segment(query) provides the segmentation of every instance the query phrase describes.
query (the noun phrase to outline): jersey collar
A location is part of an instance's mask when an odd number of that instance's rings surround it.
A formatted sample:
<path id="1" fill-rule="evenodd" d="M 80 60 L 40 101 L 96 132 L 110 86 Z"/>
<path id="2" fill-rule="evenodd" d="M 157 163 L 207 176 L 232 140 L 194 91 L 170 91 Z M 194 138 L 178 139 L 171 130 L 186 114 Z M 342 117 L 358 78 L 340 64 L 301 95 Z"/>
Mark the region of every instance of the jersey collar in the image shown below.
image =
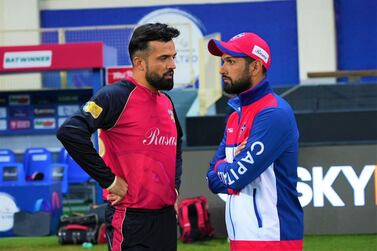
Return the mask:
<path id="1" fill-rule="evenodd" d="M 131 82 L 137 86 L 145 90 L 152 95 L 158 95 L 159 97 L 160 93 L 160 90 L 158 90 L 155 92 L 152 91 L 146 87 L 137 82 L 133 77 L 129 76 L 125 79 Z"/>

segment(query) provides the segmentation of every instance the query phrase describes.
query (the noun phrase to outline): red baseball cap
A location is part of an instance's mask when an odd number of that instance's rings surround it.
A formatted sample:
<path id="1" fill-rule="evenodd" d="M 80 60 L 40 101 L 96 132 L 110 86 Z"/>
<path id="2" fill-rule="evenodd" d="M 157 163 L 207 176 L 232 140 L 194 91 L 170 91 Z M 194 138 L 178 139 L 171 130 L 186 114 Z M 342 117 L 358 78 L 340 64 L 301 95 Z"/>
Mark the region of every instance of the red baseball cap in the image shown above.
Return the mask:
<path id="1" fill-rule="evenodd" d="M 227 42 L 211 39 L 208 44 L 208 49 L 211 54 L 217 56 L 221 56 L 225 53 L 236 57 L 243 57 L 248 56 L 256 60 L 261 61 L 265 68 L 269 69 L 271 62 L 271 58 L 270 49 L 266 41 L 256 34 L 252 33 L 245 32 L 237 35 L 233 37 Z"/>

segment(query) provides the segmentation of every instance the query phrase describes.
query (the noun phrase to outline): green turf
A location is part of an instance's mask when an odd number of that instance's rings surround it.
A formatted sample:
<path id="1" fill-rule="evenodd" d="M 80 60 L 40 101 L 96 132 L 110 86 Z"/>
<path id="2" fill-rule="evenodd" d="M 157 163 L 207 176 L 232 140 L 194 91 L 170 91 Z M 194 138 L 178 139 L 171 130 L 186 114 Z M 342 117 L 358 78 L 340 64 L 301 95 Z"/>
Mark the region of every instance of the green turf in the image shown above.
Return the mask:
<path id="1" fill-rule="evenodd" d="M 345 235 L 331 236 L 325 235 L 327 236 L 305 236 L 304 243 L 304 250 L 307 251 L 377 251 L 377 235 Z M 58 244 L 57 237 L 53 236 L 47 237 L 18 237 L 0 238 L 0 251 L 65 251 L 63 250 L 72 251 L 84 251 L 85 249 L 79 245 L 66 245 L 62 246 Z M 224 251 L 229 250 L 229 244 L 225 238 L 217 238 L 209 241 L 199 242 L 192 244 L 184 244 L 180 242 L 178 244 L 178 251 Z M 96 245 L 90 250 L 95 251 L 102 251 L 107 250 L 106 245 Z"/>
<path id="2" fill-rule="evenodd" d="M 335 235 L 315 236 L 311 235 L 309 236 L 305 236 L 304 243 L 304 250 L 307 251 L 377 251 L 377 234 L 372 235 Z"/>

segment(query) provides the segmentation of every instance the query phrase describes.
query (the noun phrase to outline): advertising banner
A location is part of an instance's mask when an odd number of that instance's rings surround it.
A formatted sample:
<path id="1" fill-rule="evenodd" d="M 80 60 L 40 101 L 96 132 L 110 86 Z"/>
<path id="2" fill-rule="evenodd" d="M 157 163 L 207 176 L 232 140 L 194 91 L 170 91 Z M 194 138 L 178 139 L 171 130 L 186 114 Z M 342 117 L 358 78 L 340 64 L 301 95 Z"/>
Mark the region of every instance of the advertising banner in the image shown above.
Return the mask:
<path id="1" fill-rule="evenodd" d="M 305 234 L 352 234 L 377 233 L 377 172 L 376 168 L 377 158 L 377 144 L 368 145 L 341 145 L 300 147 L 297 188 L 300 202 L 304 210 L 304 224 Z M 225 222 L 224 218 L 225 210 L 225 202 L 217 195 L 210 192 L 204 176 L 208 168 L 208 164 L 216 150 L 204 150 L 185 150 L 183 156 L 185 173 L 182 177 L 182 184 L 179 195 L 182 199 L 199 195 L 203 195 L 207 197 L 212 222 L 216 231 L 215 234 L 226 236 Z"/>
<path id="2" fill-rule="evenodd" d="M 58 70 L 79 69 L 102 68 L 104 64 L 103 53 L 103 44 L 99 42 L 86 42 L 84 43 L 54 44 L 50 44 L 27 46 L 14 46 L 0 47 L 0 72 L 35 71 Z"/>
<path id="3" fill-rule="evenodd" d="M 132 67 L 131 65 L 126 65 L 128 66 L 107 67 L 106 70 L 106 82 L 107 84 L 111 84 L 125 79 L 130 76 L 131 78 L 132 76 Z"/>

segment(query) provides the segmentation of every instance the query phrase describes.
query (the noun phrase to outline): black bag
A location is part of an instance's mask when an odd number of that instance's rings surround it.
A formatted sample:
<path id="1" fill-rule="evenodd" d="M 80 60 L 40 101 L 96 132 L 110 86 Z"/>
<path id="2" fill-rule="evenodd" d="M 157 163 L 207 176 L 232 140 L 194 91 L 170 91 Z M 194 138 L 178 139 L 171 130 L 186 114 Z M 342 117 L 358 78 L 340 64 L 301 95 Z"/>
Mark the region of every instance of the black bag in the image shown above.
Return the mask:
<path id="1" fill-rule="evenodd" d="M 60 220 L 60 226 L 58 232 L 58 239 L 60 244 L 80 244 L 86 242 L 97 243 L 98 232 L 99 226 L 98 218 L 97 214 L 89 214 L 82 216 L 62 216 Z"/>

